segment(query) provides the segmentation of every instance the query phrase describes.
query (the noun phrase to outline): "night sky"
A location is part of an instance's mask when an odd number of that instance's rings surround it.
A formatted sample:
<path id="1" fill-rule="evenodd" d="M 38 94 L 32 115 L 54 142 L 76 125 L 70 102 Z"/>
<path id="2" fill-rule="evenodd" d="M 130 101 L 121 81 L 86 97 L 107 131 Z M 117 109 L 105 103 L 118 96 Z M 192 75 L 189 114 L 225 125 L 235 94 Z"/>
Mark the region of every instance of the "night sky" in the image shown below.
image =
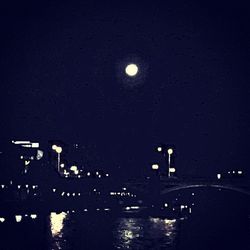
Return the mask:
<path id="1" fill-rule="evenodd" d="M 214 5 L 208 3 L 196 4 L 186 1 L 178 4 L 173 1 L 153 1 L 149 4 L 121 1 L 111 4 L 88 1 L 69 1 L 65 4 L 61 1 L 36 1 L 32 4 L 21 1 L 19 4 L 11 3 L 1 8 L 1 51 L 0 55 L 1 75 L 1 140 L 22 139 L 38 140 L 45 143 L 51 139 L 60 139 L 69 143 L 77 142 L 89 148 L 98 167 L 110 170 L 140 174 L 149 169 L 151 163 L 161 158 L 153 149 L 160 143 L 174 144 L 176 149 L 176 165 L 178 173 L 182 175 L 203 176 L 214 175 L 218 172 L 234 169 L 241 169 L 247 171 L 249 163 L 250 116 L 249 83 L 250 61 L 250 8 L 246 5 L 236 2 L 232 4 L 220 2 Z M 132 79 L 125 75 L 125 64 L 136 62 L 140 70 L 138 76 Z"/>

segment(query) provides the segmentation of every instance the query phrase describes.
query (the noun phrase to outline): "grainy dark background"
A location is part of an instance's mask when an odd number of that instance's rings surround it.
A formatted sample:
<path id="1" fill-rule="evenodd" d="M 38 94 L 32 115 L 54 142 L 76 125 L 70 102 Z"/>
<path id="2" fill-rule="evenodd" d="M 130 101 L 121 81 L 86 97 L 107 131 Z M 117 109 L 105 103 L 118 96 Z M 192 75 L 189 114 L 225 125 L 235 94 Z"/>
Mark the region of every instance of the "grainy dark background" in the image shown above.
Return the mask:
<path id="1" fill-rule="evenodd" d="M 249 81 L 250 7 L 240 1 L 232 3 L 221 1 L 214 4 L 208 2 L 196 4 L 189 1 L 182 2 L 168 1 L 145 3 L 121 1 L 102 3 L 95 1 L 37 1 L 31 2 L 20 1 L 19 3 L 11 2 L 1 7 L 0 71 L 1 95 L 1 141 L 12 139 L 32 139 L 46 142 L 50 139 L 61 139 L 67 142 L 77 142 L 91 147 L 99 166 L 130 174 L 143 172 L 158 156 L 153 149 L 160 142 L 172 143 L 176 146 L 177 154 L 176 162 L 178 171 L 181 175 L 208 176 L 231 169 L 241 169 L 248 172 L 248 153 L 250 133 L 249 121 Z M 137 62 L 140 70 L 138 77 L 131 82 L 124 73 L 125 64 L 133 61 Z"/>

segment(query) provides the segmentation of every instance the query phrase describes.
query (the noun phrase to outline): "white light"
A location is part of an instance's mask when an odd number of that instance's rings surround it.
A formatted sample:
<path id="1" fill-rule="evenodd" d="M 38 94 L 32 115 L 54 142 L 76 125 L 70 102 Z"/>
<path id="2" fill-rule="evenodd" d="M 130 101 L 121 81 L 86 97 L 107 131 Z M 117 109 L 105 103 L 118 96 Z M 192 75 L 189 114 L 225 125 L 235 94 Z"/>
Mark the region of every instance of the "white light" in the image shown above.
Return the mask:
<path id="1" fill-rule="evenodd" d="M 84 212 L 87 212 L 88 210 L 89 209 L 84 209 Z"/>
<path id="2" fill-rule="evenodd" d="M 37 215 L 36 214 L 32 214 L 29 216 L 33 219 L 36 219 L 37 217 Z"/>
<path id="3" fill-rule="evenodd" d="M 74 196 L 75 196 L 75 193 L 71 194 Z"/>
<path id="4" fill-rule="evenodd" d="M 65 192 L 63 192 L 62 191 L 61 196 L 64 196 Z"/>
<path id="5" fill-rule="evenodd" d="M 1 186 L 3 190 L 5 187 L 6 186 L 2 184 Z"/>
<path id="6" fill-rule="evenodd" d="M 168 203 L 165 203 L 164 206 L 167 207 L 168 207 Z"/>
<path id="7" fill-rule="evenodd" d="M 27 184 L 25 186 L 27 189 L 29 185 Z"/>
<path id="8" fill-rule="evenodd" d="M 243 174 L 243 171 L 238 171 L 239 176 L 240 175 Z"/>
<path id="9" fill-rule="evenodd" d="M 76 172 L 78 170 L 77 166 L 74 165 L 70 167 L 70 170 Z"/>
<path id="10" fill-rule="evenodd" d="M 174 168 L 169 168 L 169 172 L 171 173 L 175 173 L 176 171 L 176 169 Z"/>
<path id="11" fill-rule="evenodd" d="M 39 143 L 31 143 L 31 147 L 34 148 L 39 148 Z"/>
<path id="12" fill-rule="evenodd" d="M 89 173 L 88 171 L 87 176 L 90 176 L 90 172 Z"/>
<path id="13" fill-rule="evenodd" d="M 60 154 L 62 151 L 62 147 L 58 147 L 55 149 L 56 153 Z"/>
<path id="14" fill-rule="evenodd" d="M 21 187 L 21 185 L 16 186 L 18 187 L 19 190 Z"/>
<path id="15" fill-rule="evenodd" d="M 160 152 L 162 152 L 162 147 L 157 147 L 157 151 Z"/>
<path id="16" fill-rule="evenodd" d="M 152 167 L 153 170 L 158 170 L 159 169 L 159 165 L 157 164 L 153 164 Z"/>
<path id="17" fill-rule="evenodd" d="M 28 141 L 13 141 L 11 142 L 18 145 L 19 144 L 28 144 L 32 142 Z"/>
<path id="18" fill-rule="evenodd" d="M 17 215 L 15 216 L 16 222 L 21 222 L 22 218 L 22 216 L 21 215 Z"/>
<path id="19" fill-rule="evenodd" d="M 169 155 L 173 154 L 173 149 L 169 148 L 167 151 Z"/>
<path id="20" fill-rule="evenodd" d="M 217 174 L 217 179 L 221 179 L 221 174 Z"/>
<path id="21" fill-rule="evenodd" d="M 63 164 L 62 162 L 60 165 L 61 168 L 64 168 L 65 166 L 64 162 Z"/>
<path id="22" fill-rule="evenodd" d="M 70 193 L 67 193 L 67 196 L 70 196 Z"/>
<path id="23" fill-rule="evenodd" d="M 2 224 L 5 220 L 5 218 L 1 217 L 0 216 L 0 221 Z"/>
<path id="24" fill-rule="evenodd" d="M 109 174 L 106 174 L 106 177 L 109 177 Z"/>
<path id="25" fill-rule="evenodd" d="M 131 76 L 135 76 L 138 72 L 138 68 L 136 64 L 129 64 L 128 66 L 127 64 L 125 71 L 127 75 Z"/>
<path id="26" fill-rule="evenodd" d="M 36 159 L 39 160 L 43 157 L 44 153 L 42 150 L 37 150 L 37 152 Z"/>
<path id="27" fill-rule="evenodd" d="M 139 206 L 131 206 L 131 209 L 139 209 Z"/>
<path id="28" fill-rule="evenodd" d="M 55 150 L 56 150 L 57 146 L 58 145 L 52 145 L 52 149 Z"/>
<path id="29" fill-rule="evenodd" d="M 127 210 L 128 210 L 132 209 L 129 207 L 124 208 Z"/>
<path id="30" fill-rule="evenodd" d="M 56 192 L 56 189 L 54 188 L 51 190 L 54 192 Z"/>
<path id="31" fill-rule="evenodd" d="M 105 208 L 104 211 L 110 211 L 110 208 Z"/>
<path id="32" fill-rule="evenodd" d="M 30 161 L 26 160 L 25 161 L 25 166 L 28 166 L 30 163 Z"/>
<path id="33" fill-rule="evenodd" d="M 80 194 L 82 193 L 78 193 L 78 196 L 82 195 Z"/>
<path id="34" fill-rule="evenodd" d="M 193 196 L 196 194 L 192 193 L 192 197 Z"/>

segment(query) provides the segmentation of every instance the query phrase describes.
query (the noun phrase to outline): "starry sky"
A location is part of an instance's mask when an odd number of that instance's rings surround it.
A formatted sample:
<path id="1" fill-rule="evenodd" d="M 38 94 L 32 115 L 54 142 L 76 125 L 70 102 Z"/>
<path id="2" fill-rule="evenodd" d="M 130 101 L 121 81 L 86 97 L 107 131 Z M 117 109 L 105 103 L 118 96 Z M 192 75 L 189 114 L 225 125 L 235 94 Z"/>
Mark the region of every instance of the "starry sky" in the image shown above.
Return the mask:
<path id="1" fill-rule="evenodd" d="M 69 143 L 77 142 L 90 148 L 97 166 L 103 168 L 130 174 L 144 173 L 149 168 L 151 163 L 158 161 L 162 164 L 162 159 L 153 149 L 160 143 L 169 143 L 175 145 L 176 150 L 175 154 L 177 171 L 182 175 L 199 176 L 208 176 L 232 169 L 241 169 L 248 171 L 248 154 L 250 134 L 249 96 L 250 22 L 250 8 L 246 5 L 238 3 L 230 4 L 221 2 L 214 5 L 210 3 L 197 4 L 186 1 L 175 3 L 171 1 L 145 3 L 121 1 L 102 3 L 95 1 L 54 1 L 32 3 L 24 2 L 18 4 L 10 3 L 2 8 L 1 20 L 1 87 L 1 140 L 16 139 L 28 139 L 46 142 L 51 139 L 60 139 Z M 129 79 L 124 72 L 126 63 L 135 62 L 140 69 L 137 77 Z"/>

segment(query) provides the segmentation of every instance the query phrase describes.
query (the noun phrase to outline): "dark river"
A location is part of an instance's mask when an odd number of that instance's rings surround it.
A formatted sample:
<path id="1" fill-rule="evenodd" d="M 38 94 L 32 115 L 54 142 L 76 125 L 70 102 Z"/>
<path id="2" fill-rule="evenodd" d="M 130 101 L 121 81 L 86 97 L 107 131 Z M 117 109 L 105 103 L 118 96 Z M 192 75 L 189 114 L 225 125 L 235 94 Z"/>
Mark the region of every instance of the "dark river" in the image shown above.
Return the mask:
<path id="1" fill-rule="evenodd" d="M 210 196 L 203 195 L 200 199 L 200 205 L 193 209 L 192 214 L 186 218 L 166 218 L 154 216 L 139 216 L 135 214 L 123 215 L 114 215 L 111 210 L 103 209 L 92 211 L 84 209 L 72 210 L 52 211 L 46 214 L 32 213 L 22 213 L 0 218 L 0 250 L 7 250 L 12 249 L 19 250 L 36 250 L 43 249 L 56 250 L 63 249 L 61 250 L 75 249 L 79 250 L 116 249 L 184 249 L 199 249 L 203 250 L 230 249 L 245 250 L 250 249 L 250 223 L 247 203 L 241 199 L 236 200 L 232 203 L 231 199 L 221 201 Z"/>

